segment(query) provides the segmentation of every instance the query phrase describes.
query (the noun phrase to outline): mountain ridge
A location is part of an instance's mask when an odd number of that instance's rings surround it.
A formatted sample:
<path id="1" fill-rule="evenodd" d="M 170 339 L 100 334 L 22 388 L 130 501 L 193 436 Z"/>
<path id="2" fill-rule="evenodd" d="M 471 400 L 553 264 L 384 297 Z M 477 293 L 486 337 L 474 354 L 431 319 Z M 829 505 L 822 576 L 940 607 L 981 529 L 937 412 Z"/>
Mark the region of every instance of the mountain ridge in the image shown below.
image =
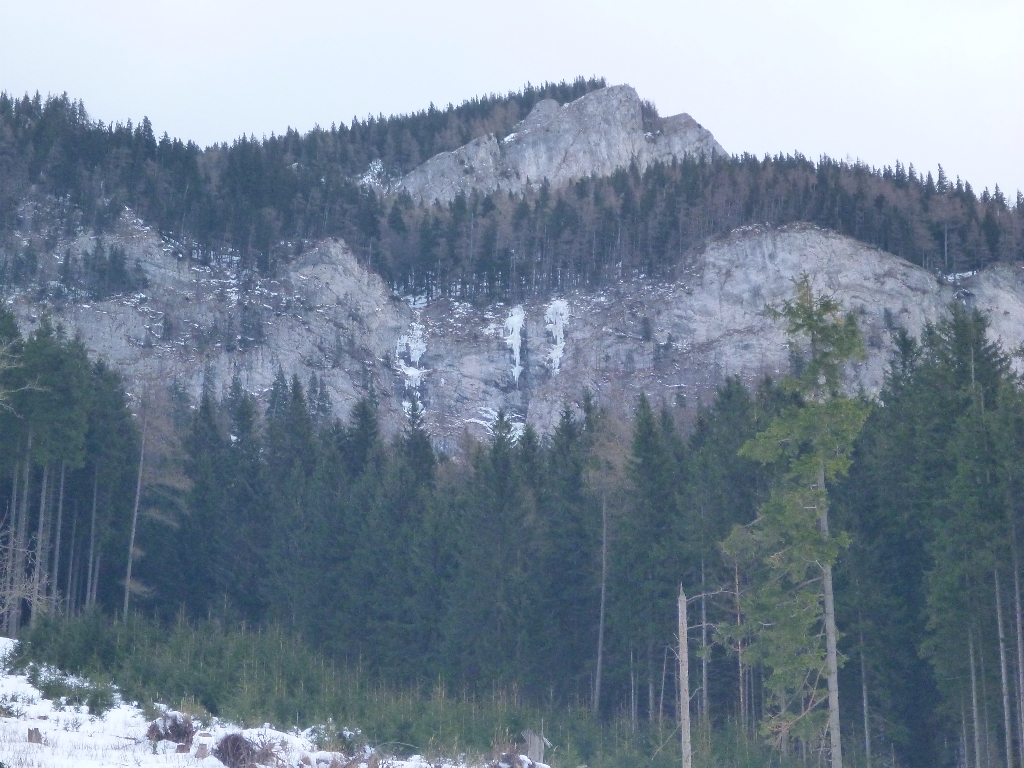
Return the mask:
<path id="1" fill-rule="evenodd" d="M 917 334 L 956 298 L 986 307 L 993 319 L 992 332 L 1016 347 L 1024 324 L 1024 292 L 1018 267 L 995 266 L 955 287 L 937 275 L 1013 255 L 1020 223 L 1001 197 L 976 198 L 969 186 L 925 180 L 899 166 L 882 174 L 834 163 L 726 157 L 711 133 L 686 114 L 659 119 L 629 86 L 590 88 L 564 105 L 539 97 L 530 113 L 500 143 L 493 132 L 425 161 L 385 195 L 359 193 L 352 220 L 367 240 L 320 237 L 276 241 L 281 258 L 262 263 L 243 248 L 195 249 L 183 234 L 159 231 L 126 205 L 101 226 L 85 227 L 65 198 L 23 199 L 4 275 L 12 263 L 28 276 L 11 282 L 6 299 L 26 329 L 47 312 L 126 373 L 133 389 L 173 382 L 195 398 L 204 390 L 225 391 L 235 376 L 255 395 L 266 395 L 280 371 L 329 392 L 337 415 L 345 417 L 360 398 L 377 397 L 386 429 L 400 429 L 414 400 L 425 408 L 424 424 L 441 446 L 453 448 L 465 431 L 483 437 L 500 409 L 546 433 L 561 409 L 588 389 L 606 406 L 627 416 L 639 394 L 679 404 L 702 402 L 731 374 L 753 380 L 787 371 L 790 357 L 780 330 L 764 317 L 764 305 L 780 302 L 802 273 L 860 314 L 869 347 L 868 360 L 850 370 L 850 387 L 878 393 L 897 326 Z M 748 221 L 763 208 L 784 219 L 810 209 L 843 226 L 843 208 L 869 198 L 872 185 L 882 190 L 866 210 L 881 221 L 853 214 L 854 224 L 929 264 L 929 270 L 828 228 L 806 223 L 748 224 L 726 230 L 722 222 Z M 934 255 L 937 219 L 887 219 L 877 211 L 912 209 L 919 201 L 927 208 L 947 211 L 943 264 Z M 957 223 L 949 265 L 949 223 L 956 203 L 966 211 L 967 223 Z M 454 195 L 450 205 L 414 205 L 413 190 L 420 196 Z M 226 171 L 263 146 L 240 144 Z M 405 248 L 411 261 L 399 270 L 390 262 Z M 311 170 L 281 165 L 284 180 Z M 737 192 L 736 171 L 746 174 L 747 195 Z M 890 191 L 905 191 L 908 199 L 887 203 Z M 255 222 L 248 240 L 269 237 Z M 475 152 L 491 159 L 470 169 Z"/>

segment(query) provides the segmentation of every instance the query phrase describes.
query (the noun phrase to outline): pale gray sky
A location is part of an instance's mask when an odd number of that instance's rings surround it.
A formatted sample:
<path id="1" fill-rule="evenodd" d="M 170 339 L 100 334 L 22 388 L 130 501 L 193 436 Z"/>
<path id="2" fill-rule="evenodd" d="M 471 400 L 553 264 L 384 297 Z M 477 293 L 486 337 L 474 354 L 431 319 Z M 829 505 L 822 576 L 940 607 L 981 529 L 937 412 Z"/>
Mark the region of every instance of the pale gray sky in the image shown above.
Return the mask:
<path id="1" fill-rule="evenodd" d="M 951 178 L 960 175 L 980 189 L 999 184 L 1011 199 L 1024 185 L 1024 2 L 1020 0 L 844 0 L 833 2 L 806 0 L 602 1 L 517 0 L 470 2 L 263 0 L 0 0 L 0 90 L 64 93 L 83 99 L 92 117 L 106 121 L 150 117 L 156 130 L 206 145 L 245 133 L 264 134 L 352 120 L 353 115 L 405 112 L 540 82 L 593 74 L 633 86 L 665 115 L 685 111 L 711 130 L 729 152 L 788 152 L 856 158 L 878 165 L 902 161 L 933 172 L 940 161 Z"/>

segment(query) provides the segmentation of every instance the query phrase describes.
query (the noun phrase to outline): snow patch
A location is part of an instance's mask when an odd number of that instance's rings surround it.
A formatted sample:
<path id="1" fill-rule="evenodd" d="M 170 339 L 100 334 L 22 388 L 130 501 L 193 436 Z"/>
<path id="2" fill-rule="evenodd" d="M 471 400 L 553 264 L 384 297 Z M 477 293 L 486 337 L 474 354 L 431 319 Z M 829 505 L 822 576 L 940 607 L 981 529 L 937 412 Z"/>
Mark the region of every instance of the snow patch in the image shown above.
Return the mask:
<path id="1" fill-rule="evenodd" d="M 512 373 L 517 386 L 521 374 L 524 369 L 521 363 L 522 333 L 525 322 L 525 312 L 521 306 L 515 306 L 503 325 L 507 335 L 503 338 L 513 354 L 513 364 Z"/>
<path id="2" fill-rule="evenodd" d="M 413 322 L 410 326 L 410 332 L 399 337 L 396 345 L 395 356 L 395 369 L 405 378 L 406 388 L 414 390 L 421 385 L 423 376 L 431 371 L 419 367 L 421 357 L 426 352 L 426 344 L 424 338 L 424 327 L 421 323 Z"/>
<path id="3" fill-rule="evenodd" d="M 970 278 L 978 274 L 977 270 L 970 271 L 955 273 L 944 275 L 944 279 L 948 282 L 953 283 Z"/>
<path id="4" fill-rule="evenodd" d="M 464 419 L 464 423 L 468 424 L 472 423 L 483 427 L 488 435 L 493 435 L 495 424 L 498 418 L 498 411 L 493 408 L 487 407 L 482 407 L 477 410 L 481 418 L 470 418 Z M 522 436 L 526 427 L 526 423 L 513 414 L 506 413 L 507 418 L 510 420 L 512 442 L 517 443 Z"/>
<path id="5" fill-rule="evenodd" d="M 570 314 L 568 302 L 563 299 L 555 299 L 548 307 L 545 314 L 545 329 L 553 336 L 553 345 L 548 356 L 553 374 L 557 374 L 560 368 L 561 359 L 565 348 L 565 328 Z"/>
<path id="6" fill-rule="evenodd" d="M 369 165 L 367 170 L 359 179 L 359 183 L 363 186 L 369 187 L 386 188 L 388 180 L 388 177 L 381 159 L 374 159 Z M 322 183 L 325 180 L 321 179 Z"/>
<path id="7" fill-rule="evenodd" d="M 426 344 L 423 337 L 424 326 L 416 321 L 410 324 L 410 333 L 399 337 L 396 347 L 396 357 L 401 357 L 406 354 L 412 366 L 418 367 L 421 356 L 426 352 Z"/>
<path id="8" fill-rule="evenodd" d="M 360 735 L 360 729 L 336 728 L 330 723 L 302 730 L 281 731 L 266 723 L 262 727 L 243 729 L 215 718 L 197 735 L 188 753 L 177 753 L 175 742 L 167 740 L 151 743 L 146 736 L 150 722 L 137 705 L 117 700 L 115 706 L 100 716 L 90 714 L 86 706 L 78 707 L 46 700 L 25 676 L 7 672 L 5 663 L 0 669 L 0 698 L 11 706 L 12 716 L 0 717 L 0 764 L 11 766 L 37 766 L 43 768 L 107 768 L 111 766 L 131 766 L 139 768 L 202 766 L 223 768 L 223 764 L 212 756 L 197 758 L 197 748 L 202 744 L 210 751 L 226 734 L 237 733 L 256 743 L 271 741 L 278 746 L 279 766 L 368 765 L 376 752 L 367 745 L 353 755 L 317 749 L 317 741 L 326 727 L 331 734 L 339 730 L 347 740 Z M 426 768 L 431 764 L 418 755 L 404 760 L 378 754 L 381 763 L 398 768 Z M 16 645 L 16 640 L 0 637 L 0 661 L 4 661 Z M 467 768 L 466 763 L 444 759 L 437 763 L 445 768 Z M 43 743 L 29 743 L 26 738 L 29 729 L 38 729 Z M 167 707 L 156 705 L 169 714 Z"/>

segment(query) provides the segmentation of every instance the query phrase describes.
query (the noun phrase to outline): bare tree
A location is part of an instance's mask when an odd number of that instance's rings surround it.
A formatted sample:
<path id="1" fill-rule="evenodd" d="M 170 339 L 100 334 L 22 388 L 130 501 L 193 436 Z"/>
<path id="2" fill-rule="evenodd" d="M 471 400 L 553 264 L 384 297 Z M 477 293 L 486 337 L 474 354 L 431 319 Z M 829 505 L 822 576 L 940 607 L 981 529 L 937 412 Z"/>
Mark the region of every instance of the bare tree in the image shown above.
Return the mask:
<path id="1" fill-rule="evenodd" d="M 680 587 L 678 601 L 679 664 L 680 706 L 680 715 L 682 762 L 682 768 L 692 768 L 692 755 L 691 730 L 689 704 L 690 703 L 688 637 L 687 600 L 681 584 Z"/>

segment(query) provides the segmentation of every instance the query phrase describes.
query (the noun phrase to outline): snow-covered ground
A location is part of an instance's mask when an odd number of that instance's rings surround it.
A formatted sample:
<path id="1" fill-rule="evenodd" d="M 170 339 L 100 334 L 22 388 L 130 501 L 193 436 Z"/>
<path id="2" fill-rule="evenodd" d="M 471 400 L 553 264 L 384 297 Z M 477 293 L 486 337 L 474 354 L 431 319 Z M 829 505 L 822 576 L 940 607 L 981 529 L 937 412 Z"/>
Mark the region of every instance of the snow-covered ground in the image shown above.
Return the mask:
<path id="1" fill-rule="evenodd" d="M 401 760 L 382 756 L 375 760 L 370 748 L 357 755 L 320 751 L 314 744 L 312 730 L 287 733 L 268 727 L 244 730 L 216 719 L 206 728 L 201 728 L 187 753 L 176 753 L 177 745 L 170 741 L 151 742 L 146 735 L 150 723 L 136 704 L 116 700 L 115 706 L 101 716 L 89 715 L 87 707 L 61 706 L 43 698 L 25 675 L 7 673 L 5 661 L 17 642 L 13 640 L 0 637 L 0 707 L 12 715 L 0 717 L 0 764 L 5 768 L 105 768 L 119 766 L 142 768 L 161 766 L 204 766 L 208 768 L 223 768 L 223 764 L 210 754 L 200 759 L 196 753 L 211 753 L 221 738 L 231 733 L 241 733 L 254 744 L 275 743 L 277 760 L 273 765 L 300 768 L 368 768 L 370 764 L 398 768 L 469 768 L 455 763 L 430 762 L 419 756 Z M 518 763 L 524 768 L 548 768 L 521 755 Z M 35 728 L 40 733 L 41 743 L 29 742 L 29 732 Z"/>

